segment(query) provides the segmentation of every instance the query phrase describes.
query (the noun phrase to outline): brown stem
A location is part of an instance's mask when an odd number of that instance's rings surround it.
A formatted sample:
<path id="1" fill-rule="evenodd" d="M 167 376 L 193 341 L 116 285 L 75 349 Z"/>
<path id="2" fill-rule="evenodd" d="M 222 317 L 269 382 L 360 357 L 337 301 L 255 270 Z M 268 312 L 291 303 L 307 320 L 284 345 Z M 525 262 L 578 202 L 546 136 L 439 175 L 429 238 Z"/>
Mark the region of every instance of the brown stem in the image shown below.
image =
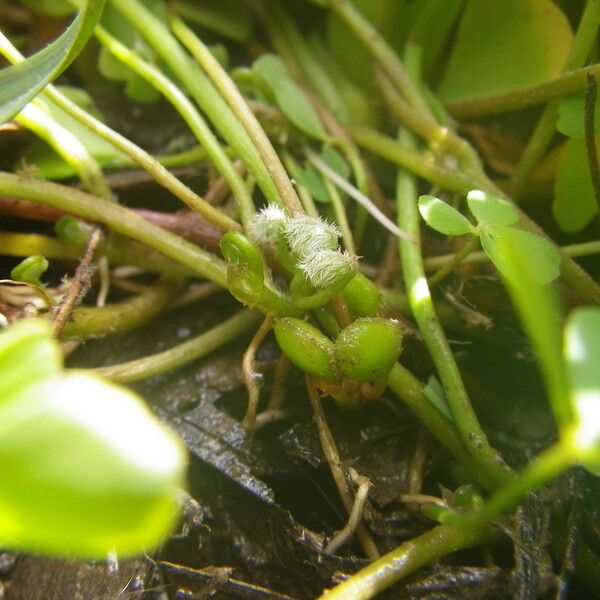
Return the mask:
<path id="1" fill-rule="evenodd" d="M 131 209 L 135 212 L 154 224 L 173 232 L 207 249 L 216 250 L 223 232 L 213 227 L 197 213 L 185 210 L 174 213 L 170 213 L 141 209 Z M 4 215 L 45 222 L 54 222 L 69 214 L 65 211 L 49 206 L 25 200 L 17 200 L 5 197 L 0 197 L 0 215 Z"/>
<path id="2" fill-rule="evenodd" d="M 217 250 L 223 232 L 213 227 L 197 213 L 186 210 L 173 213 L 169 213 L 154 211 L 143 209 L 134 209 L 135 212 L 156 225 L 173 232 L 197 244 L 202 247 L 212 250 Z"/>
<path id="3" fill-rule="evenodd" d="M 155 183 L 154 177 L 147 171 L 140 169 L 127 169 L 110 172 L 105 175 L 106 182 L 111 190 L 122 189 L 146 183 L 150 184 Z M 183 177 L 191 177 L 200 173 L 202 169 L 201 165 L 196 164 L 178 168 L 170 169 L 171 173 L 180 179 Z"/>
<path id="4" fill-rule="evenodd" d="M 423 472 L 427 456 L 426 445 L 426 430 L 422 427 L 420 427 L 418 432 L 415 450 L 407 469 L 407 494 L 420 494 L 421 492 L 423 480 Z"/>
<path id="5" fill-rule="evenodd" d="M 330 302 L 330 305 L 333 311 L 339 326 L 342 330 L 344 328 L 352 322 L 352 318 L 348 307 L 344 297 L 340 294 L 335 295 Z"/>
<path id="6" fill-rule="evenodd" d="M 382 260 L 378 266 L 377 275 L 374 282 L 380 287 L 387 287 L 391 282 L 399 270 L 399 265 L 398 246 L 396 238 L 393 236 L 389 236 L 386 248 Z"/>
<path id="7" fill-rule="evenodd" d="M 231 191 L 229 183 L 225 177 L 220 176 L 208 189 L 204 196 L 205 201 L 214 206 L 220 205 Z M 245 165 L 240 159 L 236 159 L 233 164 L 234 169 L 241 175 L 245 170 Z"/>
<path id="8" fill-rule="evenodd" d="M 272 410 L 281 408 L 285 400 L 285 379 L 290 369 L 291 363 L 283 353 L 278 360 L 275 369 L 272 390 L 267 410 Z"/>

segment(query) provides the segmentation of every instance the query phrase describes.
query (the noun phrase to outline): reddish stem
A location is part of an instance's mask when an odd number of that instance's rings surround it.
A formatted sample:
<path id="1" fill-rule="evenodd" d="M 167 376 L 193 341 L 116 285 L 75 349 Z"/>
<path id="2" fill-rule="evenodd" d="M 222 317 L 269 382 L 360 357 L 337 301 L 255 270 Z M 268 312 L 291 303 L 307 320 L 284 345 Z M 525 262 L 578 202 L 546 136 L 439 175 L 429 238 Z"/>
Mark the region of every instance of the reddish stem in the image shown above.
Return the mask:
<path id="1" fill-rule="evenodd" d="M 198 214 L 185 210 L 174 213 L 168 213 L 143 209 L 131 209 L 152 223 L 177 234 L 205 248 L 212 250 L 217 250 L 222 232 L 210 225 Z M 17 200 L 0 196 L 0 215 L 12 216 L 36 221 L 53 222 L 68 214 L 60 209 L 24 200 Z"/>

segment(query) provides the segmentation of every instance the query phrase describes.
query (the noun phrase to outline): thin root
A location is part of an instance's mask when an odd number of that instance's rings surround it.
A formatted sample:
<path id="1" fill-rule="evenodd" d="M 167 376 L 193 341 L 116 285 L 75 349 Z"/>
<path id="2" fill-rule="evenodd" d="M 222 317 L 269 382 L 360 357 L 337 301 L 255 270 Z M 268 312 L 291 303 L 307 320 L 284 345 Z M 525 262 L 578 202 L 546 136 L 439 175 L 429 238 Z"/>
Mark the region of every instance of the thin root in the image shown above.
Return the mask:
<path id="1" fill-rule="evenodd" d="M 359 475 L 355 469 L 349 467 L 349 474 L 354 484 L 358 486 L 353 505 L 349 518 L 343 529 L 338 532 L 330 542 L 325 549 L 325 554 L 333 555 L 337 550 L 348 542 L 353 538 L 357 528 L 361 524 L 363 513 L 369 490 L 372 485 L 369 479 L 363 476 Z"/>
<path id="2" fill-rule="evenodd" d="M 334 439 L 327 423 L 315 383 L 307 376 L 307 388 L 313 411 L 313 418 L 318 432 L 322 450 L 331 472 L 336 487 L 349 516 L 353 515 L 354 499 L 349 489 Z M 356 533 L 366 555 L 373 561 L 380 557 L 379 552 L 372 537 L 363 523 L 359 522 L 355 527 Z"/>
<path id="3" fill-rule="evenodd" d="M 249 431 L 254 430 L 256 422 L 256 413 L 260 395 L 260 374 L 255 371 L 255 358 L 256 352 L 267 335 L 272 328 L 273 324 L 273 318 L 268 315 L 264 320 L 252 339 L 243 357 L 242 364 L 243 379 L 248 391 L 248 403 L 246 413 L 242 422 L 243 427 Z"/>

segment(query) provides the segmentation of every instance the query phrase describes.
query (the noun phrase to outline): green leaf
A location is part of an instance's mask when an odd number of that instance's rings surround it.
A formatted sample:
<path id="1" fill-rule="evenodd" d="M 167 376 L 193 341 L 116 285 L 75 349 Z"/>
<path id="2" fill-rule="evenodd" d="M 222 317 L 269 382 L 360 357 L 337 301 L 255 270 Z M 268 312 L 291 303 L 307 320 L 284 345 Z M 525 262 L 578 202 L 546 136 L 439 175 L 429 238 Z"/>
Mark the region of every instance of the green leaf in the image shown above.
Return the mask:
<path id="1" fill-rule="evenodd" d="M 54 375 L 60 371 L 62 361 L 60 350 L 52 340 L 52 333 L 50 324 L 41 320 L 21 320 L 0 333 L 0 406 L 10 398 L 12 393 L 37 381 Z"/>
<path id="2" fill-rule="evenodd" d="M 557 130 L 564 135 L 571 138 L 582 139 L 585 137 L 585 98 L 584 93 L 564 98 L 558 105 L 558 116 L 556 124 Z M 594 133 L 600 133 L 600 95 L 597 95 L 594 112 Z"/>
<path id="3" fill-rule="evenodd" d="M 122 556 L 143 552 L 159 544 L 172 528 L 178 512 L 176 492 L 184 483 L 186 459 L 183 444 L 155 418 L 136 394 L 86 374 L 62 371 L 60 348 L 52 336 L 50 322 L 33 319 L 21 321 L 0 333 L 0 525 L 0 545 L 4 548 L 102 560 L 114 549 Z"/>
<path id="4" fill-rule="evenodd" d="M 519 217 L 516 208 L 510 203 L 479 190 L 471 190 L 467 196 L 467 203 L 470 210 L 480 224 L 501 225 L 511 225 L 517 222 Z"/>
<path id="5" fill-rule="evenodd" d="M 600 309 L 593 307 L 583 307 L 574 310 L 569 316 L 564 330 L 564 357 L 568 376 L 573 407 L 577 420 L 575 435 L 578 445 L 583 449 L 600 448 L 600 371 L 598 367 L 600 354 Z M 600 464 L 596 464 L 594 470 L 597 475 L 600 471 Z"/>
<path id="6" fill-rule="evenodd" d="M 503 93 L 525 88 L 552 78 L 560 72 L 570 49 L 573 35 L 567 18 L 552 0 L 468 0 L 458 30 L 447 67 L 438 92 L 442 100 L 446 101 L 454 99 Z"/>
<path id="7" fill-rule="evenodd" d="M 586 142 L 581 139 L 572 139 L 567 142 L 559 162 L 554 188 L 554 199 L 552 207 L 553 216 L 564 231 L 570 233 L 575 233 L 587 226 L 597 213 L 598 209 L 588 164 Z"/>
<path id="8" fill-rule="evenodd" d="M 327 204 L 331 203 L 332 200 L 324 180 L 323 174 L 319 171 L 310 163 L 306 163 L 304 168 L 298 168 L 293 170 L 293 175 L 299 184 L 305 187 L 315 201 Z M 329 146 L 320 153 L 320 158 L 334 171 L 343 178 L 346 179 L 350 176 L 350 169 L 348 165 L 336 149 Z"/>
<path id="9" fill-rule="evenodd" d="M 320 156 L 321 160 L 341 177 L 347 179 L 350 175 L 350 167 L 338 151 L 331 146 L 326 146 L 324 150 L 322 151 Z"/>
<path id="10" fill-rule="evenodd" d="M 61 17 L 73 13 L 76 9 L 66 0 L 19 0 L 20 3 L 36 14 L 40 14 L 52 17 Z"/>
<path id="11" fill-rule="evenodd" d="M 512 254 L 520 260 L 532 266 L 530 274 L 533 282 L 539 285 L 544 285 L 556 279 L 560 274 L 560 256 L 551 243 L 540 236 L 526 231 L 502 225 L 486 226 L 480 237 L 483 249 L 497 268 L 507 280 L 511 280 L 513 274 L 512 263 L 515 259 L 509 260 L 504 245 L 509 245 Z"/>
<path id="12" fill-rule="evenodd" d="M 311 164 L 307 164 L 304 169 L 299 168 L 293 171 L 293 175 L 299 184 L 305 187 L 315 201 L 323 203 L 331 203 L 331 198 L 324 183 L 321 173 Z"/>
<path id="13" fill-rule="evenodd" d="M 539 284 L 540 265 L 535 257 L 528 254 L 526 244 L 521 244 L 517 241 L 520 234 L 528 233 L 508 227 L 496 226 L 494 229 L 495 239 L 490 238 L 487 234 L 481 236 L 482 245 L 491 257 L 491 250 L 502 259 L 502 271 L 505 276 L 507 290 L 511 295 L 514 305 L 538 358 L 540 370 L 545 382 L 553 412 L 561 433 L 572 423 L 572 412 L 568 397 L 568 389 L 562 357 L 562 318 L 558 295 L 554 286 Z M 488 240 L 492 240 L 492 248 L 488 244 Z"/>
<path id="14" fill-rule="evenodd" d="M 305 93 L 292 79 L 283 60 L 271 53 L 260 57 L 253 65 L 253 69 L 270 89 L 279 108 L 294 126 L 310 137 L 321 140 L 326 139 L 326 133 L 317 114 Z"/>
<path id="15" fill-rule="evenodd" d="M 98 56 L 98 69 L 103 76 L 110 80 L 125 82 L 125 94 L 133 100 L 142 103 L 152 103 L 159 99 L 160 93 L 147 81 L 115 57 L 106 47 L 102 46 Z M 128 48 L 133 49 L 143 58 L 152 62 L 156 62 L 156 55 L 145 42 L 137 30 L 129 26 L 129 24 L 112 5 L 108 4 L 102 16 L 101 25 L 115 38 Z M 159 0 L 145 0 L 144 4 L 152 12 L 166 19 L 165 5 Z"/>
<path id="16" fill-rule="evenodd" d="M 299 86 L 296 85 L 293 81 L 289 81 L 281 85 L 274 90 L 276 102 L 283 113 L 295 127 L 310 137 L 315 139 L 322 140 L 326 138 L 326 133 L 320 121 L 318 116 L 308 98 Z"/>
<path id="17" fill-rule="evenodd" d="M 423 387 L 423 393 L 430 402 L 443 414 L 447 417 L 449 421 L 454 422 L 454 419 L 451 412 L 445 392 L 441 383 L 434 375 L 429 377 L 427 384 Z"/>
<path id="18" fill-rule="evenodd" d="M 418 205 L 419 211 L 422 217 L 429 226 L 442 234 L 456 236 L 471 233 L 473 228 L 471 224 L 462 214 L 446 203 L 435 197 L 427 195 L 419 196 Z"/>
<path id="19" fill-rule="evenodd" d="M 327 29 L 327 37 L 331 55 L 343 68 L 352 80 L 371 93 L 376 87 L 372 66 L 372 58 L 368 51 L 341 18 L 333 10 L 328 14 Z M 382 34 L 385 39 L 397 50 L 401 50 L 402 42 L 408 28 L 412 21 L 410 13 L 416 11 L 411 7 L 423 4 L 421 0 L 408 3 L 404 0 L 352 0 L 355 6 Z"/>
<path id="20" fill-rule="evenodd" d="M 46 102 L 41 99 L 37 100 L 50 115 L 54 121 L 74 135 L 85 147 L 88 152 L 103 166 L 121 163 L 129 159 L 124 154 L 116 150 L 114 146 L 76 120 L 51 102 Z M 27 147 L 20 157 L 21 162 L 28 165 L 35 165 L 38 176 L 50 179 L 61 179 L 71 177 L 76 174 L 72 166 L 68 164 L 49 146 L 40 140 L 36 140 Z M 98 116 L 94 109 L 89 110 L 89 104 L 82 107 Z M 79 100 L 85 99 L 79 96 Z"/>
<path id="21" fill-rule="evenodd" d="M 38 255 L 33 255 L 28 257 L 11 270 L 11 279 L 39 286 L 43 285 L 39 279 L 42 274 L 47 270 L 49 265 L 48 261 L 45 257 Z"/>
<path id="22" fill-rule="evenodd" d="M 236 0 L 203 0 L 201 5 L 191 0 L 178 0 L 171 3 L 172 8 L 181 16 L 186 19 L 218 34 L 238 42 L 246 42 L 250 37 L 253 26 L 253 15 L 249 6 Z"/>
<path id="23" fill-rule="evenodd" d="M 87 375 L 74 373 L 55 376 L 27 387 L 2 405 L 0 412 L 0 467 L 2 474 L 0 485 L 0 543 L 6 548 L 101 559 L 114 549 L 121 556 L 138 553 L 157 546 L 173 527 L 177 514 L 176 489 L 185 483 L 185 451 L 180 441 L 156 420 L 135 394 Z"/>
<path id="24" fill-rule="evenodd" d="M 20 63 L 8 67 L 0 71 L 0 123 L 10 120 L 47 85 L 62 73 L 78 55 L 88 41 L 99 19 L 106 0 L 89 0 L 83 10 L 79 12 L 74 21 L 59 38 L 45 48 Z"/>
<path id="25" fill-rule="evenodd" d="M 456 22 L 466 0 L 423 0 L 412 4 L 419 5 L 412 24 L 407 36 L 406 43 L 418 46 L 422 49 L 422 71 L 424 75 L 429 74 L 447 45 L 449 38 L 452 34 Z"/>
<path id="26" fill-rule="evenodd" d="M 273 54 L 264 54 L 257 59 L 253 64 L 253 70 L 264 82 L 272 90 L 289 79 L 290 77 L 284 62 L 277 56 Z"/>

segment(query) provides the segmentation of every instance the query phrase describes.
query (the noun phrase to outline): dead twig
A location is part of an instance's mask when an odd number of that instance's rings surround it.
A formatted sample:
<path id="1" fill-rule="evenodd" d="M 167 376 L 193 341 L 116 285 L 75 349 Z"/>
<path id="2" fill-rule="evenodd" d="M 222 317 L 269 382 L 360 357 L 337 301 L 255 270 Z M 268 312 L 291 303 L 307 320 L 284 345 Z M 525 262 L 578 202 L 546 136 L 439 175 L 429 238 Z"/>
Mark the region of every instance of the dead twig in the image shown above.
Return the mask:
<path id="1" fill-rule="evenodd" d="M 84 255 L 81 260 L 69 285 L 68 289 L 64 298 L 57 310 L 53 322 L 53 329 L 54 335 L 58 337 L 61 333 L 74 308 L 81 302 L 88 290 L 91 284 L 91 271 L 90 267 L 94 253 L 101 239 L 102 231 L 100 227 L 95 227 L 92 231 L 89 238 Z"/>

